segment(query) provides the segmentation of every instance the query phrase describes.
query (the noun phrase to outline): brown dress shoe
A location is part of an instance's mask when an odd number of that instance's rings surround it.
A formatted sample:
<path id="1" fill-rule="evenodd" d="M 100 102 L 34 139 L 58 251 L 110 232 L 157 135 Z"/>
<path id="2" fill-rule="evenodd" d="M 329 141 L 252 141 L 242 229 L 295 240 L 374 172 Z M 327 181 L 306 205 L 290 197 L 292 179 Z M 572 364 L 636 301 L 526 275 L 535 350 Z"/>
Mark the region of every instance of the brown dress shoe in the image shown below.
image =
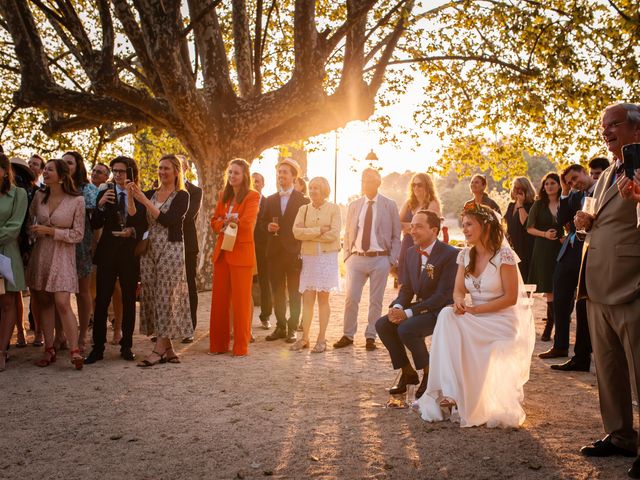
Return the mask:
<path id="1" fill-rule="evenodd" d="M 568 357 L 568 350 L 566 349 L 557 349 L 553 346 L 552 348 L 546 351 L 539 354 L 538 357 L 542 359 L 548 359 L 555 358 Z"/>
<path id="2" fill-rule="evenodd" d="M 375 342 L 375 339 L 369 338 L 367 338 L 366 341 L 366 347 L 365 345 L 366 350 L 371 351 L 376 350 L 377 348 L 377 346 Z"/>
<path id="3" fill-rule="evenodd" d="M 338 348 L 343 348 L 349 346 L 353 344 L 353 340 L 352 340 L 345 336 L 342 336 L 338 341 L 333 344 L 333 348 L 340 349 Z"/>

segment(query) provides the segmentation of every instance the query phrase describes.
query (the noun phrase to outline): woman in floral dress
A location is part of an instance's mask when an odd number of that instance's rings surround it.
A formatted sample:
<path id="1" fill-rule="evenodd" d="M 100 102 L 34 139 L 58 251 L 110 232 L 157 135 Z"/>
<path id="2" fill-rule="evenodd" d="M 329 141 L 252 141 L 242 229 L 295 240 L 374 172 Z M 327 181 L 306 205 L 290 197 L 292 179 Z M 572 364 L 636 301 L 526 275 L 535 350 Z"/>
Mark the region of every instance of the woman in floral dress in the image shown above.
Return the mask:
<path id="1" fill-rule="evenodd" d="M 138 366 L 147 367 L 162 363 L 181 363 L 173 348 L 172 339 L 182 339 L 193 335 L 185 268 L 182 224 L 189 205 L 189 194 L 185 189 L 180 160 L 174 155 L 164 155 L 160 160 L 158 169 L 159 187 L 143 193 L 132 181 L 126 185 L 131 194 L 127 196 L 130 201 L 134 198 L 146 207 L 148 224 L 148 247 L 141 260 L 141 274 L 142 294 L 140 314 L 140 332 L 149 336 L 153 335 L 157 337 L 155 349 Z"/>

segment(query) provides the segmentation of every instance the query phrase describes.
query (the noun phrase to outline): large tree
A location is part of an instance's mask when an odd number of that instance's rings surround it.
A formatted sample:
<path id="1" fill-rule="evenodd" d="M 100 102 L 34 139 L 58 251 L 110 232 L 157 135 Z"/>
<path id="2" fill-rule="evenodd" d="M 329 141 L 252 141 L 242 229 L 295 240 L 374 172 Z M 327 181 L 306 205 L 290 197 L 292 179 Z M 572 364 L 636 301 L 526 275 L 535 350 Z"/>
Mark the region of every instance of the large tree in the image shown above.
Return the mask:
<path id="1" fill-rule="evenodd" d="M 410 132 L 418 139 L 422 131 L 436 131 L 456 149 L 477 150 L 477 135 L 491 135 L 495 160 L 509 167 L 522 164 L 508 159 L 524 150 L 549 153 L 557 162 L 577 150 L 585 152 L 597 146 L 597 111 L 614 99 L 638 100 L 638 42 L 640 38 L 640 15 L 636 0 L 452 0 L 448 1 L 380 0 L 1 0 L 0 69 L 21 78 L 14 97 L 15 108 L 38 108 L 46 113 L 45 132 L 52 134 L 98 128 L 108 140 L 148 127 L 168 132 L 179 140 L 197 164 L 200 180 L 206 189 L 205 212 L 211 211 L 227 160 L 236 155 L 251 159 L 267 148 L 313 136 L 372 116 L 376 106 L 393 102 L 404 91 L 412 75 L 419 74 L 425 86 L 424 97 L 416 99 L 417 121 Z M 471 166 L 477 159 L 481 168 L 494 157 L 467 155 Z M 209 265 L 208 255 L 202 255 L 202 266 Z M 203 214 L 201 227 L 210 234 Z M 381 125 L 386 129 L 390 119 L 382 119 Z"/>
<path id="2" fill-rule="evenodd" d="M 55 0 L 3 0 L 0 4 L 2 25 L 11 36 L 15 61 L 9 67 L 20 71 L 20 85 L 13 98 L 16 107 L 36 107 L 49 112 L 45 130 L 50 134 L 101 127 L 109 129 L 111 139 L 148 127 L 164 129 L 180 140 L 197 165 L 200 181 L 206 190 L 204 211 L 211 212 L 227 160 L 237 156 L 252 159 L 269 147 L 299 140 L 338 128 L 355 119 L 365 120 L 373 114 L 376 95 L 384 82 L 386 68 L 406 30 L 415 3 L 410 0 L 384 2 L 373 0 L 322 1 L 298 0 L 192 0 L 182 1 L 152 0 L 107 0 L 85 1 Z M 203 225 L 207 222 L 207 214 L 201 216 Z M 208 261 L 208 255 L 203 255 L 203 267 Z"/>

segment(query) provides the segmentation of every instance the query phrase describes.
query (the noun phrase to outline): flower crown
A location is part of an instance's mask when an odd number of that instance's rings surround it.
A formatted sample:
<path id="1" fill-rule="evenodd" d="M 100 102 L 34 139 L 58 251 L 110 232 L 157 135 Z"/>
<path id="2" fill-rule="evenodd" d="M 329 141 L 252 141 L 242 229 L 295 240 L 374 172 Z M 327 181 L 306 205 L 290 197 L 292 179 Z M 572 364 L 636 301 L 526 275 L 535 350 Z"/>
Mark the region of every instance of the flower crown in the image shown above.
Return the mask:
<path id="1" fill-rule="evenodd" d="M 472 214 L 476 216 L 480 219 L 482 224 L 499 223 L 498 219 L 494 212 L 489 208 L 473 202 L 464 206 L 463 214 Z"/>

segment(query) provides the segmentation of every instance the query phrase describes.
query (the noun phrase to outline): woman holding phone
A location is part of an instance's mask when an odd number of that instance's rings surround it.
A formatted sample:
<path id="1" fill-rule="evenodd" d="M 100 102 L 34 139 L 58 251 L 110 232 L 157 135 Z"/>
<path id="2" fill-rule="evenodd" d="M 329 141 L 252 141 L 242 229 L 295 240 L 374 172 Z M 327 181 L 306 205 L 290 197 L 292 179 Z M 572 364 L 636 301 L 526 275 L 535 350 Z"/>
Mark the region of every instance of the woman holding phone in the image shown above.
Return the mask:
<path id="1" fill-rule="evenodd" d="M 140 331 L 144 334 L 157 337 L 155 348 L 138 366 L 148 367 L 161 363 L 180 363 L 180 359 L 174 350 L 172 340 L 185 338 L 193 335 L 184 257 L 183 221 L 189 206 L 189 195 L 184 186 L 183 171 L 180 159 L 176 155 L 168 154 L 161 157 L 158 168 L 159 187 L 143 193 L 134 182 L 127 182 L 128 193 L 146 208 L 148 227 L 148 247 L 141 259 L 141 275 L 142 295 L 140 313 Z M 137 211 L 134 205 L 128 205 L 130 214 L 135 215 Z"/>

